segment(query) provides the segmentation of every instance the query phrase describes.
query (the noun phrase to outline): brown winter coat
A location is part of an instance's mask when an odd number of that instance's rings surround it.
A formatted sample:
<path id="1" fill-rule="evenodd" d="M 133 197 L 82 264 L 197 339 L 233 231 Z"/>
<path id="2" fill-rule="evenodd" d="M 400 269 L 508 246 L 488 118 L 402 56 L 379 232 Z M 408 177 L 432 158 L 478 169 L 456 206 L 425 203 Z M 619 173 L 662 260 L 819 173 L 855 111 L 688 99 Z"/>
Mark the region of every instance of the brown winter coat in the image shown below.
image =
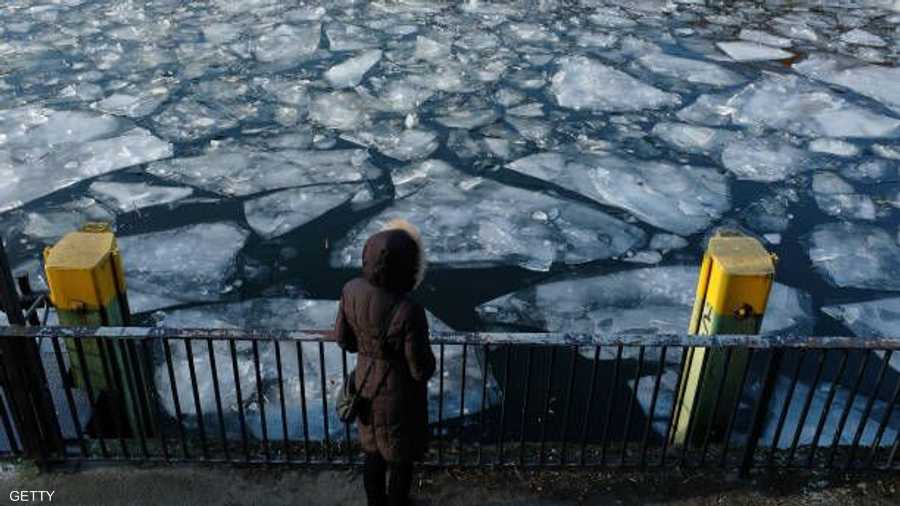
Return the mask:
<path id="1" fill-rule="evenodd" d="M 423 269 L 421 245 L 406 231 L 393 229 L 374 234 L 366 244 L 363 254 L 363 276 L 350 281 L 344 286 L 336 323 L 336 339 L 344 350 L 359 353 L 356 370 L 356 385 L 361 385 L 370 362 L 374 362 L 369 378 L 362 390 L 362 396 L 372 400 L 369 410 L 364 410 L 357 421 L 362 447 L 367 453 L 378 453 L 389 462 L 414 461 L 422 458 L 428 446 L 427 382 L 435 372 L 435 358 L 430 348 L 428 325 L 424 308 L 405 296 L 417 284 Z M 378 340 L 385 320 L 394 303 L 399 304 L 388 326 L 386 345 Z"/>

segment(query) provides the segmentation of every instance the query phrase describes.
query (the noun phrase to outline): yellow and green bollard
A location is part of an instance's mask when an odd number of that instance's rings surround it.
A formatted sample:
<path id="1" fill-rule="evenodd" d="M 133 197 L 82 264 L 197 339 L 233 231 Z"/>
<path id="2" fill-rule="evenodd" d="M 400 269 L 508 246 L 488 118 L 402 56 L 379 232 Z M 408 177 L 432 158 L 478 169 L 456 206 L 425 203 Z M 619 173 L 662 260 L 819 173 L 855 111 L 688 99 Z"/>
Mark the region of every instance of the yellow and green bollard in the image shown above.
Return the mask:
<path id="1" fill-rule="evenodd" d="M 766 251 L 758 240 L 744 235 L 719 233 L 710 239 L 701 267 L 689 331 L 693 335 L 740 334 L 757 334 L 761 327 L 774 277 L 775 257 Z M 711 430 L 714 438 L 722 435 L 728 418 L 725 407 L 734 405 L 741 388 L 741 375 L 749 357 L 748 350 L 733 349 L 725 371 L 726 350 L 696 347 L 688 350 L 676 405 L 676 426 L 673 432 L 674 444 L 696 444 Z"/>
<path id="2" fill-rule="evenodd" d="M 115 237 L 108 224 L 89 223 L 76 232 L 70 233 L 44 252 L 45 270 L 51 298 L 62 326 L 125 326 L 131 323 L 122 257 L 118 249 Z M 122 410 L 126 411 L 131 432 L 151 433 L 148 400 L 139 352 L 130 341 L 116 342 L 99 338 L 77 342 L 73 339 L 66 339 L 66 346 L 69 354 L 72 378 L 76 387 L 84 389 L 89 387 L 97 398 L 104 397 L 108 402 L 109 416 L 121 415 Z"/>

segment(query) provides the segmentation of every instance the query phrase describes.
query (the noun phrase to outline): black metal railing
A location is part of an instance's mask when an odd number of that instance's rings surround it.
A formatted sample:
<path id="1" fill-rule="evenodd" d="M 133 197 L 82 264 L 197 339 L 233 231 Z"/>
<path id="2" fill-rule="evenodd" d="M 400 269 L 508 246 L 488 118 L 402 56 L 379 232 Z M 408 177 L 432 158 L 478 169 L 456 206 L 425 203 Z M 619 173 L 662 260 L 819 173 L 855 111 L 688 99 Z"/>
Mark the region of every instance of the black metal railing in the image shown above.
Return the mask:
<path id="1" fill-rule="evenodd" d="M 598 336 L 510 333 L 462 333 L 431 336 L 439 370 L 428 386 L 431 447 L 426 464 L 441 466 L 517 465 L 531 467 L 588 466 L 641 468 L 717 466 L 748 470 L 754 467 L 868 469 L 896 469 L 900 416 L 896 406 L 900 390 L 898 339 L 822 338 L 782 336 Z M 49 462 L 92 460 L 104 461 L 341 464 L 361 462 L 354 427 L 339 423 L 333 406 L 343 379 L 355 364 L 355 355 L 345 353 L 323 332 L 298 332 L 132 328 L 0 327 L 0 339 L 37 341 L 55 410 L 40 416 L 55 419 L 63 446 L 45 451 Z M 0 448 L 4 457 L 23 454 L 6 387 L 0 407 Z M 703 371 L 695 387 L 710 397 L 705 408 L 681 407 L 679 397 L 688 376 L 683 372 L 698 367 Z M 707 350 L 701 361 L 690 350 Z"/>

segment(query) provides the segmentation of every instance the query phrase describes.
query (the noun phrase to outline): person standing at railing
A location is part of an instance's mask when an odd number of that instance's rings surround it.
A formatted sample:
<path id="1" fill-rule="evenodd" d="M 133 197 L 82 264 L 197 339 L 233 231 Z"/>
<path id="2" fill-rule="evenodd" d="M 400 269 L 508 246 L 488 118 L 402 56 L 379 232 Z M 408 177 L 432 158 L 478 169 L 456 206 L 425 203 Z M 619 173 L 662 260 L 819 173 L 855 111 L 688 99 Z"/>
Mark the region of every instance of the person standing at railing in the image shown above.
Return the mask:
<path id="1" fill-rule="evenodd" d="M 406 221 L 395 221 L 367 240 L 363 252 L 363 275 L 348 282 L 343 288 L 335 329 L 337 342 L 346 351 L 360 353 L 354 379 L 364 403 L 356 422 L 365 454 L 364 483 L 369 506 L 397 506 L 410 504 L 409 495 L 412 483 L 413 462 L 421 460 L 427 451 L 428 438 L 427 383 L 435 371 L 436 361 L 430 346 L 428 324 L 424 308 L 406 295 L 418 286 L 425 274 L 425 252 L 417 229 Z M 389 468 L 391 476 L 386 490 L 386 475 Z"/>

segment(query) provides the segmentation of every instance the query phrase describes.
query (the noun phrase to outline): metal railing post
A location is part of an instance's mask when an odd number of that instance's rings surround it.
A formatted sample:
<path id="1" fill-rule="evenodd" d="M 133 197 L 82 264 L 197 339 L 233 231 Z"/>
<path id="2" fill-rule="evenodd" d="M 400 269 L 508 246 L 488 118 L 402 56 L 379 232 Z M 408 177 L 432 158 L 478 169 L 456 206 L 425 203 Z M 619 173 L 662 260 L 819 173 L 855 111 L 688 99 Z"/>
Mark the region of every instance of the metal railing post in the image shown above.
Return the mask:
<path id="1" fill-rule="evenodd" d="M 7 338 L 0 339 L 0 352 L 7 378 L 6 393 L 11 405 L 15 428 L 20 439 L 26 456 L 37 460 L 40 465 L 47 465 L 53 454 L 62 455 L 64 448 L 60 435 L 59 423 L 48 385 L 37 342 L 32 338 Z M 6 314 L 10 324 L 17 326 L 25 326 L 27 322 L 25 317 L 2 240 L 0 237 L 0 306 Z"/>
<path id="2" fill-rule="evenodd" d="M 746 445 L 740 468 L 740 478 L 747 478 L 753 465 L 755 452 L 757 448 L 764 429 L 769 407 L 776 385 L 783 353 L 780 348 L 772 351 L 767 362 L 764 375 L 765 380 L 761 394 L 754 408 L 751 430 Z"/>

